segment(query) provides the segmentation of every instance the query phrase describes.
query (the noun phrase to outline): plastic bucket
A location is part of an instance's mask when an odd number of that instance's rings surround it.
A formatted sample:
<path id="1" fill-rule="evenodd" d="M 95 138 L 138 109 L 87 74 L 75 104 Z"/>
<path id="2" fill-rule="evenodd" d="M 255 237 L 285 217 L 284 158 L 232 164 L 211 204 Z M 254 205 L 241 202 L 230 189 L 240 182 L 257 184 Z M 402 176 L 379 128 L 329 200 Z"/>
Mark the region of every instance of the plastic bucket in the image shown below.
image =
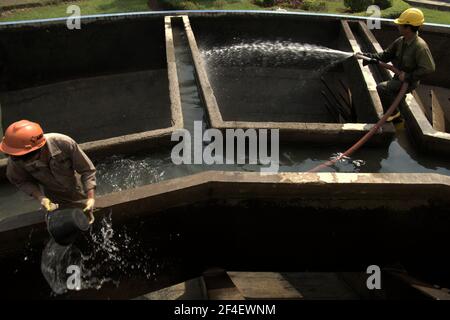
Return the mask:
<path id="1" fill-rule="evenodd" d="M 66 246 L 72 244 L 76 239 L 80 233 L 88 230 L 90 226 L 89 222 L 87 217 L 81 209 L 77 208 L 67 208 L 69 209 L 54 210 L 56 211 L 47 214 L 47 224 L 48 230 L 53 239 L 59 244 Z"/>

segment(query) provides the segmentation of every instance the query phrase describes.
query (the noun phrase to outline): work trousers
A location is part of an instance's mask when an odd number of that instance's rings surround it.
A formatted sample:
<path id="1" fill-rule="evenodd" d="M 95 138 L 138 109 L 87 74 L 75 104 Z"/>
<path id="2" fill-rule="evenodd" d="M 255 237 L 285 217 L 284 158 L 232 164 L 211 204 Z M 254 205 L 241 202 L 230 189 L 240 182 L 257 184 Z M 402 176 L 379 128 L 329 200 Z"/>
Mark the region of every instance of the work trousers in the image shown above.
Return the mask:
<path id="1" fill-rule="evenodd" d="M 383 107 L 385 113 L 389 108 L 395 99 L 399 92 L 402 85 L 401 81 L 395 78 L 388 81 L 381 82 L 377 86 L 377 88 Z M 409 93 L 414 90 L 417 85 L 411 83 L 407 92 Z M 394 114 L 398 112 L 398 108 L 392 113 Z"/>

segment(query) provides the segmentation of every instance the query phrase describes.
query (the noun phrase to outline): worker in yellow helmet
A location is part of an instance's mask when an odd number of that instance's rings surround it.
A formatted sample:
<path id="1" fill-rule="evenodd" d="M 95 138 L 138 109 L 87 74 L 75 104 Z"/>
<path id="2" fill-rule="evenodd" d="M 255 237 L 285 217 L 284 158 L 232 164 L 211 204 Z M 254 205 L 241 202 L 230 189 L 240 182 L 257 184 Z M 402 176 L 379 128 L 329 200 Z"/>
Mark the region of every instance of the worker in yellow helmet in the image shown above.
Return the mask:
<path id="1" fill-rule="evenodd" d="M 399 18 L 393 20 L 397 25 L 401 36 L 392 43 L 384 52 L 375 54 L 363 54 L 374 59 L 374 63 L 378 60 L 385 62 L 392 62 L 395 67 L 402 71 L 400 75 L 395 75 L 393 79 L 378 84 L 377 89 L 382 100 L 385 111 L 387 110 L 397 95 L 403 82 L 409 82 L 409 93 L 418 86 L 421 79 L 435 70 L 435 63 L 427 43 L 418 35 L 418 31 L 425 21 L 423 13 L 420 9 L 414 8 L 409 8 L 402 13 Z M 394 121 L 402 119 L 398 109 L 392 116 L 388 118 L 388 121 Z"/>

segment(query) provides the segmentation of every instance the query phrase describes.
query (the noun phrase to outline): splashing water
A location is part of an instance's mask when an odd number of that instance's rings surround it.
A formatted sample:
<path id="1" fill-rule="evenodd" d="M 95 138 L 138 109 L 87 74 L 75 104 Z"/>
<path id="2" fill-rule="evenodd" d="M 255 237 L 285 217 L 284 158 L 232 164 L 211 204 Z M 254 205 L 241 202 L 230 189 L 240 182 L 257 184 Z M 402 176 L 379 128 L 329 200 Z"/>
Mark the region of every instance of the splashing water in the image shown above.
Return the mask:
<path id="1" fill-rule="evenodd" d="M 81 271 L 81 290 L 92 289 L 100 290 L 107 283 L 111 283 L 117 287 L 121 284 L 118 279 L 127 276 L 144 278 L 148 280 L 155 280 L 164 265 L 164 261 L 155 261 L 152 256 L 154 249 L 143 246 L 135 237 L 131 237 L 126 228 L 119 231 L 113 230 L 112 217 L 112 212 L 99 222 L 85 237 L 89 245 L 88 254 L 83 254 L 75 245 L 65 246 L 60 246 L 52 238 L 43 251 L 41 263 L 41 271 L 56 296 L 68 292 L 66 282 L 68 276 L 66 272 L 69 265 L 79 266 Z"/>
<path id="2" fill-rule="evenodd" d="M 257 40 L 252 42 L 243 42 L 232 45 L 214 47 L 210 49 L 202 51 L 203 58 L 210 64 L 215 65 L 229 65 L 233 66 L 260 65 L 268 67 L 274 67 L 300 65 L 311 68 L 317 65 L 328 63 L 338 63 L 352 56 L 354 54 L 316 45 L 300 43 L 289 41 L 265 41 Z"/>
<path id="3" fill-rule="evenodd" d="M 28 236 L 28 238 L 25 245 L 25 251 L 24 249 L 25 254 L 23 258 L 24 261 L 28 261 L 29 259 L 29 255 L 31 256 L 33 252 L 33 249 L 31 245 L 32 242 L 31 241 L 34 230 L 33 228 L 32 228 Z"/>
<path id="4" fill-rule="evenodd" d="M 97 164 L 97 178 L 99 187 L 97 194 L 103 194 L 117 192 L 147 184 L 154 183 L 164 180 L 167 168 L 172 165 L 170 157 L 161 155 L 160 157 L 155 156 L 143 158 L 141 159 L 133 157 L 114 156 L 105 161 Z"/>
<path id="5" fill-rule="evenodd" d="M 138 233 L 133 234 L 124 226 L 119 232 L 113 228 L 112 219 L 112 211 L 109 215 L 103 218 L 99 226 L 99 230 L 91 230 L 87 240 L 91 243 L 90 255 L 83 256 L 83 265 L 86 272 L 83 278 L 84 287 L 100 289 L 104 283 L 111 281 L 118 287 L 119 282 L 112 280 L 118 277 L 128 276 L 144 278 L 148 280 L 155 280 L 167 261 L 152 258 L 153 254 L 158 249 L 146 246 L 138 240 L 141 238 Z M 177 237 L 181 236 L 177 233 Z"/>
<path id="6" fill-rule="evenodd" d="M 72 246 L 60 246 L 52 239 L 49 240 L 42 254 L 41 265 L 41 272 L 55 294 L 62 294 L 67 291 L 66 278 L 67 278 L 66 273 L 67 268 L 71 265 L 79 265 L 81 258 L 81 254 L 77 248 L 72 248 Z"/>
<path id="7" fill-rule="evenodd" d="M 344 165 L 352 165 L 353 167 L 353 172 L 359 172 L 362 166 L 363 167 L 365 165 L 365 161 L 360 159 L 356 160 L 351 159 L 350 157 L 344 156 L 337 162 L 333 165 L 336 166 L 339 164 L 346 166 Z M 342 153 L 334 153 L 330 158 L 331 161 L 333 161 L 337 159 L 342 156 Z"/>

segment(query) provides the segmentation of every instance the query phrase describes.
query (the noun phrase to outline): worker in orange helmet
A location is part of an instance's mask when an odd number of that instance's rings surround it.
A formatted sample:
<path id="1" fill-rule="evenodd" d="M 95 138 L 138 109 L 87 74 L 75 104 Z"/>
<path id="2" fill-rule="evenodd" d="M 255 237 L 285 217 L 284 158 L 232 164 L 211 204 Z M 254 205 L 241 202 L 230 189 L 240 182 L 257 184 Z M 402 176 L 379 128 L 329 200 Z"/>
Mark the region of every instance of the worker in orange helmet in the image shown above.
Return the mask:
<path id="1" fill-rule="evenodd" d="M 63 134 L 51 133 L 45 134 L 39 124 L 25 120 L 21 120 L 12 124 L 8 127 L 0 144 L 0 151 L 8 155 L 7 176 L 10 182 L 26 193 L 38 200 L 42 206 L 48 212 L 52 212 L 60 207 L 81 207 L 90 217 L 90 223 L 94 222 L 93 211 L 95 203 L 96 170 L 92 162 L 73 139 Z"/>

